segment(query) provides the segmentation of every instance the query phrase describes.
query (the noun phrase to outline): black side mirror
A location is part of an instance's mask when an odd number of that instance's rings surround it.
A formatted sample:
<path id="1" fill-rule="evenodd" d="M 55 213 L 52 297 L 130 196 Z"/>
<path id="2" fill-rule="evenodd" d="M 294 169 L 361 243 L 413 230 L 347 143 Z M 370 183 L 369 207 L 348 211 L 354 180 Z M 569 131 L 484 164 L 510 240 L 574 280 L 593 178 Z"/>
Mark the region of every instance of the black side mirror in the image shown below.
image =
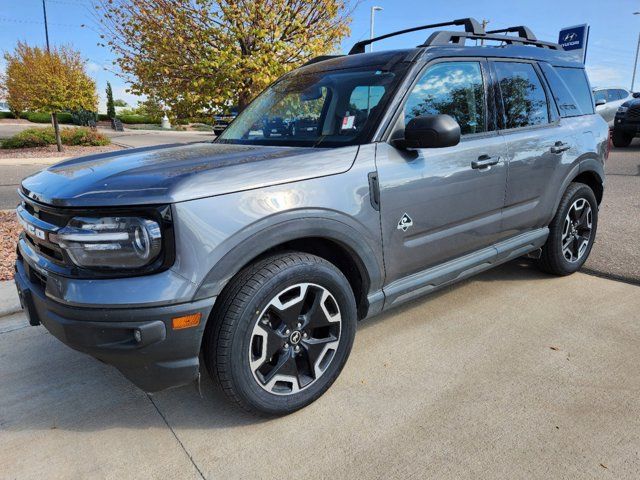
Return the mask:
<path id="1" fill-rule="evenodd" d="M 604 99 L 598 99 L 597 101 L 596 99 L 595 105 L 598 106 L 604 105 L 608 102 Z"/>
<path id="2" fill-rule="evenodd" d="M 394 146 L 404 149 L 411 148 L 440 148 L 454 146 L 460 142 L 461 132 L 460 127 L 456 120 L 450 116 L 445 114 L 438 114 L 415 117 L 409 121 L 405 128 L 404 137 L 393 141 Z"/>

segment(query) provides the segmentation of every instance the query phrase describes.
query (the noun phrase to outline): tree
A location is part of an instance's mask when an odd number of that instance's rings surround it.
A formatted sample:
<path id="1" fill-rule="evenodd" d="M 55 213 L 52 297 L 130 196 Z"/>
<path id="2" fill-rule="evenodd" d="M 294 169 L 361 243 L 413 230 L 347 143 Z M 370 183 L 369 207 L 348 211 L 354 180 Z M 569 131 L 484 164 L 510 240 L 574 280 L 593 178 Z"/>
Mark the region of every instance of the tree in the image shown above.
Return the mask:
<path id="1" fill-rule="evenodd" d="M 60 111 L 77 110 L 96 110 L 97 98 L 95 83 L 85 72 L 85 63 L 78 52 L 69 47 L 61 47 L 48 52 L 38 47 L 32 47 L 19 41 L 13 54 L 5 53 L 6 68 L 5 73 L 0 80 L 12 110 L 23 111 L 39 111 L 51 114 L 55 132 L 58 151 L 62 151 L 62 147 L 57 116 Z"/>
<path id="2" fill-rule="evenodd" d="M 170 108 L 188 109 L 191 113 L 236 105 L 242 110 L 255 95 L 283 74 L 315 56 L 334 51 L 343 37 L 349 33 L 350 10 L 345 0 L 99 0 L 97 19 L 102 23 L 104 43 L 114 51 L 121 74 L 130 84 L 133 93 L 157 98 Z"/>
<path id="3" fill-rule="evenodd" d="M 106 94 L 107 115 L 110 119 L 114 119 L 116 115 L 115 110 L 115 106 L 113 96 L 112 88 L 109 81 L 108 83 L 107 81 Z"/>
<path id="4" fill-rule="evenodd" d="M 128 103 L 121 99 L 116 99 L 113 101 L 113 105 L 116 107 L 128 107 Z"/>

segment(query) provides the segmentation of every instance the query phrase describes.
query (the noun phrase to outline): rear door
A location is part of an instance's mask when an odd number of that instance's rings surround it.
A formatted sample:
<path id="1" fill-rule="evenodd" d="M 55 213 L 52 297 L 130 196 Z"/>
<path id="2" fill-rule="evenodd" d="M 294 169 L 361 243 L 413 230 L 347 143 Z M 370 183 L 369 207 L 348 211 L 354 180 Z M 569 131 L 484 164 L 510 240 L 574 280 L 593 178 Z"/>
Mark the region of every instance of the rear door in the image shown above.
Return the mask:
<path id="1" fill-rule="evenodd" d="M 458 146 L 444 148 L 400 150 L 387 143 L 378 143 L 376 159 L 380 185 L 381 217 L 387 284 L 408 275 L 495 243 L 502 236 L 500 220 L 506 185 L 505 141 L 494 131 L 493 108 L 488 109 L 489 79 L 486 61 L 482 59 L 440 60 L 431 64 L 422 72 L 405 100 L 396 125 L 399 130 L 414 116 L 443 113 L 453 116 L 461 126 L 462 140 Z M 477 168 L 479 160 L 487 159 L 492 165 Z"/>
<path id="2" fill-rule="evenodd" d="M 490 62 L 498 89 L 499 114 L 498 119 L 501 134 L 506 141 L 508 156 L 508 177 L 503 216 L 503 229 L 513 235 L 548 225 L 550 212 L 563 179 L 577 155 L 576 141 L 571 128 L 566 128 L 556 109 L 541 71 L 537 63 L 520 60 L 495 60 Z"/>

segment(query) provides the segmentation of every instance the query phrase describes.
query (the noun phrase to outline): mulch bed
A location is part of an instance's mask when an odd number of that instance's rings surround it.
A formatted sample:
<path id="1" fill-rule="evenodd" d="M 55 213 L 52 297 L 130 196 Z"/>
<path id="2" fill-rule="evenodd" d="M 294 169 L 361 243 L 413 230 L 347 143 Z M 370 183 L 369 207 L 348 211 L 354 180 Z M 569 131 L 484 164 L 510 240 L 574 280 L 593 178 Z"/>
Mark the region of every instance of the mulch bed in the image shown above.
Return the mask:
<path id="1" fill-rule="evenodd" d="M 58 153 L 56 145 L 44 147 L 14 149 L 0 149 L 0 159 L 15 158 L 36 158 L 77 157 L 92 154 L 117 150 L 123 149 L 119 145 L 111 145 L 96 147 L 68 146 L 64 146 L 63 151 Z"/>
<path id="2" fill-rule="evenodd" d="M 11 210 L 4 210 L 0 212 L 0 281 L 11 280 L 14 274 L 14 265 L 16 257 L 16 244 L 21 228 L 16 216 L 15 211 Z"/>

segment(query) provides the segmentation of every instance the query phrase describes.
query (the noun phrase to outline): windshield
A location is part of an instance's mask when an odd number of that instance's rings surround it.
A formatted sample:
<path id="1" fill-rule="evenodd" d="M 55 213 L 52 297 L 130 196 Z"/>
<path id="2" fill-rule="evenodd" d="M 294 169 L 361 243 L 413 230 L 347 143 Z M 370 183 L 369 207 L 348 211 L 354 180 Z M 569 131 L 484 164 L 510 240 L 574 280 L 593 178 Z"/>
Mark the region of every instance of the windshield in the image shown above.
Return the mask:
<path id="1" fill-rule="evenodd" d="M 395 73 L 381 71 L 372 67 L 368 69 L 327 71 L 307 73 L 295 72 L 284 77 L 260 94 L 219 137 L 218 141 L 222 143 L 299 146 L 318 146 L 325 147 L 351 145 L 368 142 L 397 81 Z"/>

